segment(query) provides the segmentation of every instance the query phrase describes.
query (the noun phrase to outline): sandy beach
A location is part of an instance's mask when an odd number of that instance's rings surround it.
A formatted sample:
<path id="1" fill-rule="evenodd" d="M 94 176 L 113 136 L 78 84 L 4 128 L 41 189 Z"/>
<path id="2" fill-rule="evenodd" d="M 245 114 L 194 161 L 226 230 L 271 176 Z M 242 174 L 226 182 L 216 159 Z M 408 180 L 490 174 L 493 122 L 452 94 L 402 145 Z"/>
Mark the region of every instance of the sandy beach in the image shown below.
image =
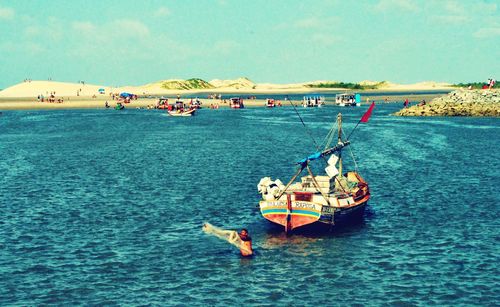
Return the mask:
<path id="1" fill-rule="evenodd" d="M 90 97 L 64 97 L 64 102 L 58 103 L 40 102 L 35 99 L 17 98 L 0 98 L 0 110 L 35 110 L 80 109 L 97 109 L 104 108 L 107 101 L 111 108 L 115 106 L 117 101 L 101 97 L 94 98 Z M 404 101 L 407 97 L 410 102 L 419 102 L 423 100 L 429 101 L 437 97 L 442 96 L 442 94 L 421 94 L 414 94 L 412 95 L 399 95 L 375 96 L 363 95 L 363 104 L 366 104 L 366 99 L 380 103 L 398 103 Z M 132 100 L 130 103 L 124 104 L 126 108 L 143 108 L 154 107 L 159 99 L 155 98 L 139 98 L 136 100 Z M 229 106 L 227 101 L 216 99 L 201 99 L 203 108 L 210 108 L 211 105 L 216 105 L 222 108 Z M 246 107 L 266 107 L 266 99 L 244 99 L 244 103 Z M 326 99 L 326 105 L 334 105 L 334 99 L 330 97 Z M 281 101 L 282 106 L 291 106 L 290 101 Z M 291 100 L 296 106 L 300 105 L 302 101 L 296 100 Z M 168 97 L 170 102 L 176 101 L 176 96 Z M 191 99 L 184 99 L 184 103 L 189 103 Z"/>
<path id="2" fill-rule="evenodd" d="M 448 90 L 448 87 L 432 87 L 436 84 L 431 83 L 409 86 L 396 86 L 383 89 L 360 91 L 351 91 L 343 89 L 308 88 L 299 84 L 283 85 L 263 84 L 250 88 L 241 79 L 233 80 L 232 86 L 224 86 L 212 89 L 198 89 L 182 90 L 161 88 L 160 83 L 151 84 L 138 87 L 109 87 L 97 85 L 78 83 L 70 83 L 50 81 L 26 81 L 0 91 L 0 110 L 67 109 L 104 108 L 106 101 L 112 108 L 117 104 L 112 95 L 118 96 L 122 92 L 134 93 L 139 96 L 137 100 L 132 100 L 130 104 L 126 104 L 126 108 L 145 108 L 156 105 L 158 97 L 166 97 L 171 102 L 175 101 L 178 94 L 187 104 L 192 98 L 182 98 L 188 96 L 192 97 L 198 94 L 205 108 L 215 105 L 222 107 L 229 106 L 226 99 L 233 95 L 239 96 L 265 95 L 273 99 L 275 95 L 316 93 L 320 94 L 333 94 L 344 91 L 361 93 L 363 104 L 367 101 L 388 102 L 401 102 L 406 99 L 413 101 L 429 100 L 443 94 L 441 93 L 432 94 L 433 91 Z M 243 99 L 246 107 L 264 107 L 266 103 L 265 99 Z M 223 99 L 207 99 L 207 92 L 221 95 Z M 333 105 L 333 97 L 327 97 L 326 104 Z M 55 102 L 46 102 L 52 95 Z M 290 104 L 282 101 L 283 106 Z M 407 92 L 398 96 L 398 92 Z M 300 101 L 294 101 L 295 104 L 300 104 Z M 380 93 L 388 93 L 388 95 L 380 95 Z"/>

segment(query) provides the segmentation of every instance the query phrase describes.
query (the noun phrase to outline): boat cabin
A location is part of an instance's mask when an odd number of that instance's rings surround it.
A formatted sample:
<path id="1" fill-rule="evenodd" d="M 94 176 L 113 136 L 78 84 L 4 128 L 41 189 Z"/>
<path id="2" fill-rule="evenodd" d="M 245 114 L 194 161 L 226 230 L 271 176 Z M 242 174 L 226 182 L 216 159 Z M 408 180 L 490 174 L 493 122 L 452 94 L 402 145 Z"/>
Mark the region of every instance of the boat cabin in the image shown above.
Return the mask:
<path id="1" fill-rule="evenodd" d="M 174 104 L 170 105 L 168 105 L 168 110 L 171 111 L 179 111 L 181 112 L 185 110 L 187 110 L 190 108 L 186 105 L 185 105 L 183 101 L 179 100 L 177 100 Z"/>

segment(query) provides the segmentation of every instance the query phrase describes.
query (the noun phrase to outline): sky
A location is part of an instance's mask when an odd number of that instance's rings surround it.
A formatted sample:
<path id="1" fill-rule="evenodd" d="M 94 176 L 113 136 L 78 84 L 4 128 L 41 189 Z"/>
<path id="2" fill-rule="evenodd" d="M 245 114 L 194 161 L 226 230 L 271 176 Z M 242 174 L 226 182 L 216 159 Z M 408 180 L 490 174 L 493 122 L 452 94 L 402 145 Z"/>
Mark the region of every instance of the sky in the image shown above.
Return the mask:
<path id="1" fill-rule="evenodd" d="M 140 85 L 167 79 L 201 78 L 205 80 L 246 77 L 257 83 L 294 83 L 317 80 L 359 82 L 364 80 L 387 81 L 406 84 L 432 80 L 455 83 L 500 78 L 500 0 L 364 0 L 353 1 L 331 0 L 178 0 L 174 1 L 160 0 L 83 0 L 0 0 L 0 88 L 5 88 L 27 79 L 72 82 L 84 81 L 88 83 L 113 86 Z"/>

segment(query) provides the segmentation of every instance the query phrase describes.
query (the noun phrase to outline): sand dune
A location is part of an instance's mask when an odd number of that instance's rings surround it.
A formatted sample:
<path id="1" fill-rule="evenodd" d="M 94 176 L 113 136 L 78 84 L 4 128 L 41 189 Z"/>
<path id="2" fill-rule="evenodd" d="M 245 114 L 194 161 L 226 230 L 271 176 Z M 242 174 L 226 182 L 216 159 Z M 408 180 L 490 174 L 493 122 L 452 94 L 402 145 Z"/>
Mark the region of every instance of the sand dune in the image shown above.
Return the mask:
<path id="1" fill-rule="evenodd" d="M 99 89 L 103 88 L 109 93 L 112 88 L 98 85 L 75 83 L 70 83 L 50 81 L 33 81 L 29 82 L 25 82 L 17 84 L 1 91 L 0 92 L 0 97 L 36 97 L 40 95 L 47 97 L 54 91 L 56 96 L 90 96 L 99 94 Z"/>
<path id="2" fill-rule="evenodd" d="M 303 83 L 287 84 L 255 83 L 245 77 L 233 80 L 213 80 L 208 83 L 200 79 L 178 80 L 164 80 L 140 86 L 130 86 L 114 88 L 109 86 L 88 84 L 60 82 L 52 81 L 39 81 L 23 82 L 0 91 L 0 97 L 10 98 L 33 97 L 40 95 L 47 97 L 54 92 L 56 97 L 75 97 L 80 96 L 84 97 L 95 96 L 107 97 L 112 92 L 117 93 L 128 92 L 140 95 L 171 95 L 187 93 L 206 92 L 234 92 L 257 93 L 264 93 L 280 91 L 295 92 L 317 91 L 318 89 L 306 85 L 323 83 L 332 81 L 316 81 Z M 414 84 L 397 84 L 389 82 L 366 81 L 362 81 L 360 85 L 368 85 L 379 84 L 379 90 L 425 90 L 446 89 L 450 89 L 450 84 L 430 81 L 422 82 Z M 99 89 L 104 89 L 104 94 L 99 93 Z M 320 90 L 333 90 L 333 88 L 324 88 Z"/>

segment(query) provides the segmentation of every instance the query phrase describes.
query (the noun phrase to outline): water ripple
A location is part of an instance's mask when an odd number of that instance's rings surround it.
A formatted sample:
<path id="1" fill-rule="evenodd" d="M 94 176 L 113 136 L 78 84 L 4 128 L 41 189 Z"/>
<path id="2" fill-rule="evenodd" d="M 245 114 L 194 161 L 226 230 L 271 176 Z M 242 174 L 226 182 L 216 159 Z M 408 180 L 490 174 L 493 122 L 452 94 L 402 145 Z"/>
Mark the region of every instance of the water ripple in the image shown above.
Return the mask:
<path id="1" fill-rule="evenodd" d="M 314 151 L 314 144 L 305 133 L 292 108 L 200 111 L 197 117 L 180 119 L 168 118 L 161 112 L 138 110 L 115 112 L 108 110 L 21 112 L 3 112 L 0 134 L 0 211 L 0 305 L 270 305 L 496 305 L 498 301 L 500 240 L 496 186 L 500 179 L 498 119 L 462 118 L 398 118 L 390 116 L 396 106 L 377 106 L 369 123 L 361 125 L 352 138 L 360 170 L 370 184 L 372 197 L 363 222 L 323 235 L 299 234 L 288 236 L 265 222 L 256 208 L 258 200 L 256 185 L 261 177 L 270 176 L 287 180 L 295 168 L 293 162 Z M 228 229 L 250 228 L 257 254 L 253 259 L 242 259 L 230 245 L 201 233 L 200 228 L 205 220 Z M 298 109 L 312 133 L 320 141 L 341 108 L 327 107 L 314 110 Z M 346 132 L 353 128 L 365 108 L 345 109 Z"/>

